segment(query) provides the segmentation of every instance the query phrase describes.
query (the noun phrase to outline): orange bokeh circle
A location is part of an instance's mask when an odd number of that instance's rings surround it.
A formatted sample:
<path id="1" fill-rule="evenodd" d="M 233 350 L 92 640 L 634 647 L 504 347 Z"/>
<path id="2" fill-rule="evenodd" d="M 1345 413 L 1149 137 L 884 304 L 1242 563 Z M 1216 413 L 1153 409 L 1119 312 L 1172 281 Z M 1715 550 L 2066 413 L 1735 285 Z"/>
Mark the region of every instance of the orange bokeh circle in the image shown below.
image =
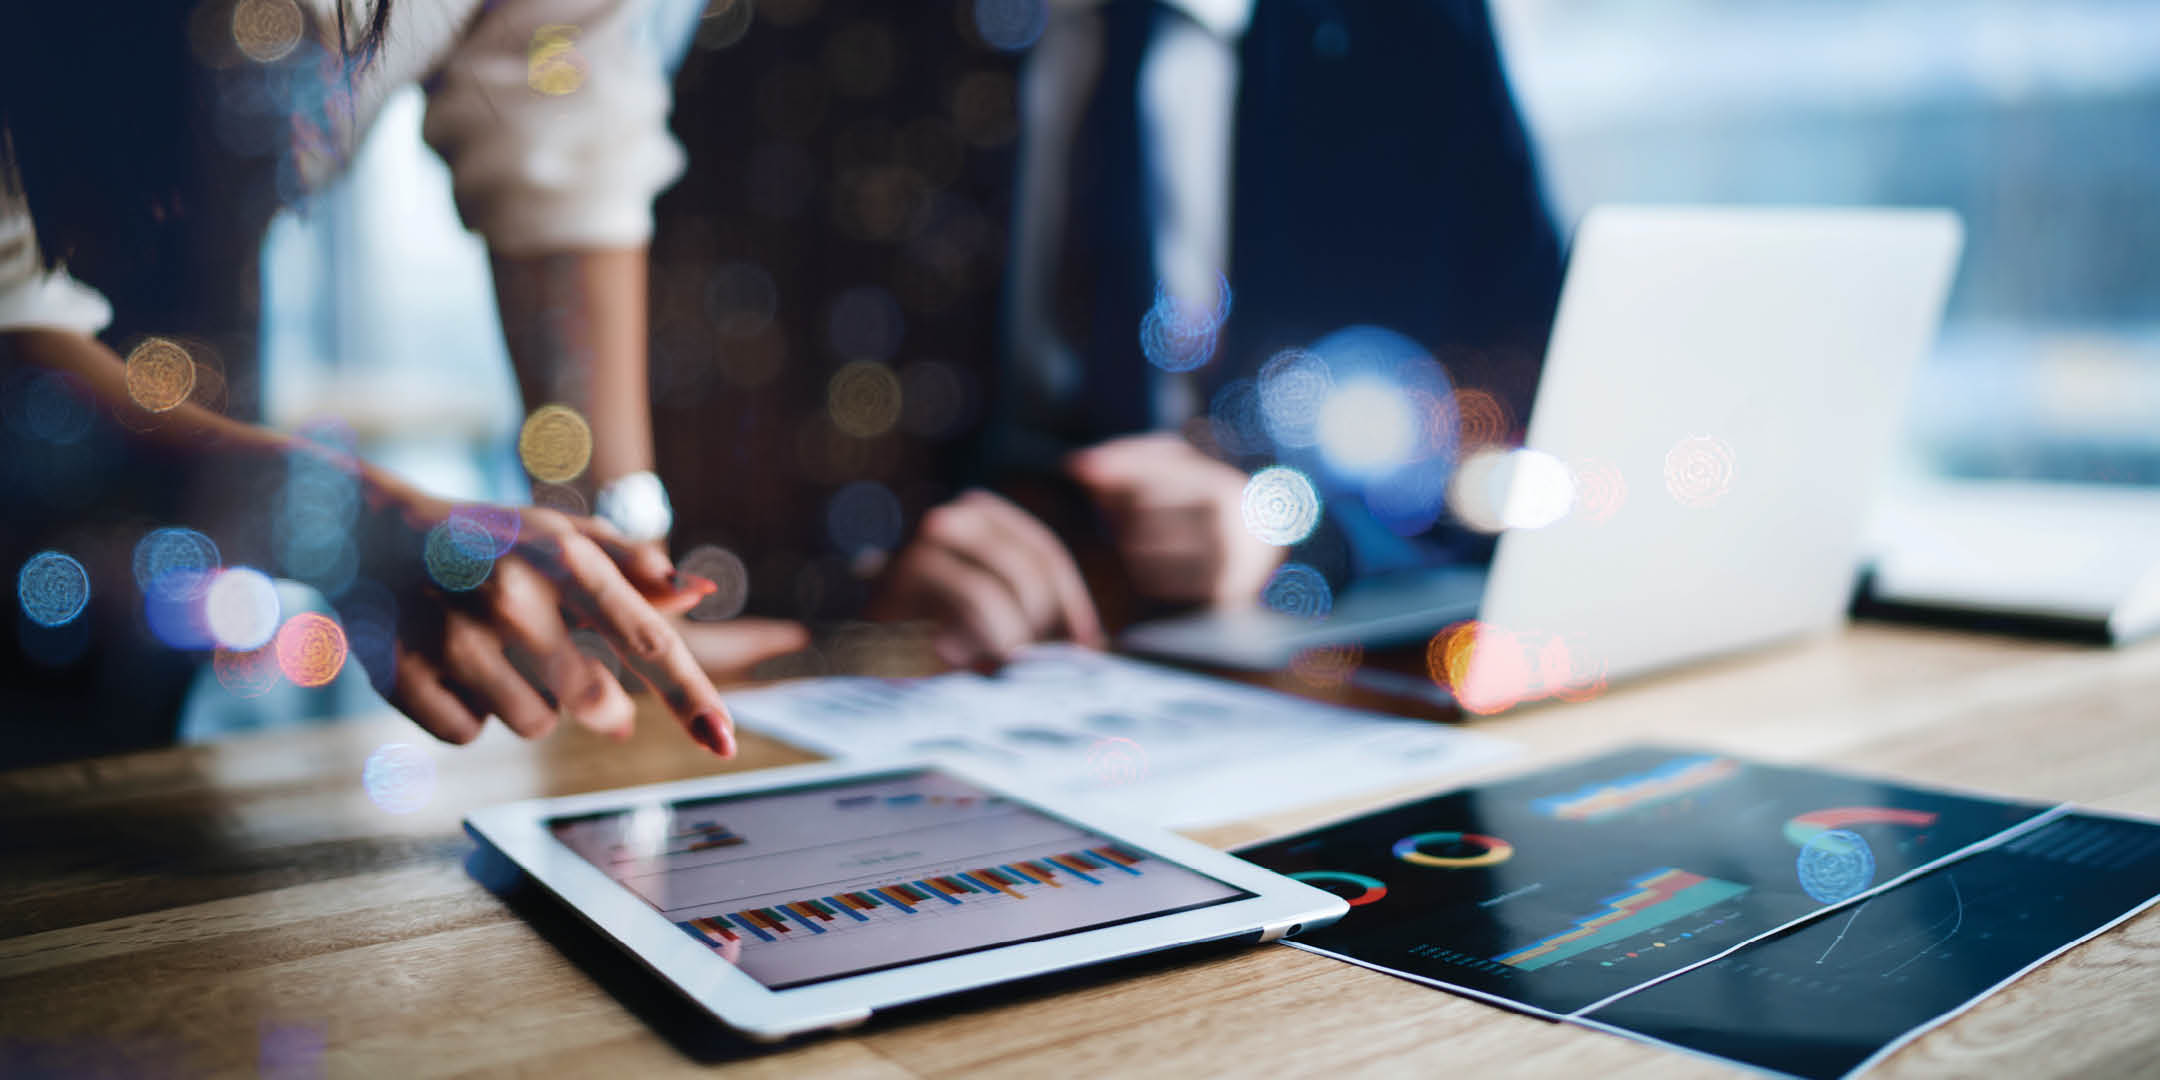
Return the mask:
<path id="1" fill-rule="evenodd" d="M 278 667 L 291 682 L 301 687 L 320 687 L 330 683 L 342 668 L 349 652 L 344 631 L 335 620 L 319 613 L 301 613 L 290 618 L 278 632 L 275 641 Z"/>

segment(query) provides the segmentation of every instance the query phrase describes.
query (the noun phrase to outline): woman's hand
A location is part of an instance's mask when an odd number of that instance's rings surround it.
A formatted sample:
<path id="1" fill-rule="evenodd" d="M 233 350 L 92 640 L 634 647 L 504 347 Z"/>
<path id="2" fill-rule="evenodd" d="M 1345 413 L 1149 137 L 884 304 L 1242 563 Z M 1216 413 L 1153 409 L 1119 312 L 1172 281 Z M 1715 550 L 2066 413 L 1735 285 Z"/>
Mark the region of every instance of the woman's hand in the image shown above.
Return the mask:
<path id="1" fill-rule="evenodd" d="M 702 594 L 698 586 L 677 579 L 664 552 L 630 545 L 606 523 L 541 509 L 465 506 L 431 497 L 337 450 L 229 419 L 190 402 L 153 416 L 129 396 L 125 362 L 92 337 L 67 331 L 29 329 L 0 333 L 0 363 L 24 362 L 69 375 L 109 415 L 130 417 L 122 445 L 145 460 L 179 464 L 207 490 L 242 492 L 273 488 L 304 455 L 354 481 L 363 507 L 350 533 L 359 554 L 359 575 L 382 588 L 347 588 L 337 600 L 349 634 L 364 624 L 390 635 L 389 648 L 354 648 L 379 693 L 434 735 L 457 744 L 476 738 L 489 715 L 527 738 L 551 731 L 559 707 L 593 730 L 627 736 L 633 722 L 633 706 L 610 668 L 617 664 L 654 689 L 697 741 L 723 756 L 733 751 L 732 722 L 721 699 L 667 614 L 687 610 Z M 269 566 L 271 529 L 255 514 L 226 507 L 196 519 L 229 558 Z M 801 646 L 800 628 L 761 624 L 715 629 L 714 653 L 738 669 Z M 385 590 L 395 612 L 382 610 Z"/>
<path id="2" fill-rule="evenodd" d="M 1110 521 L 1118 549 L 1135 588 L 1142 596 L 1165 601 L 1233 606 L 1253 603 L 1287 552 L 1253 537 L 1243 525 L 1242 500 L 1248 477 L 1241 470 L 1210 457 L 1172 433 L 1118 438 L 1068 456 L 1067 471 L 1087 490 Z"/>
<path id="3" fill-rule="evenodd" d="M 600 648 L 659 695 L 692 737 L 718 755 L 732 755 L 735 745 L 732 722 L 719 694 L 664 611 L 686 610 L 703 592 L 676 578 L 668 558 L 655 549 L 633 545 L 604 522 L 537 508 L 464 507 L 426 496 L 373 469 L 360 467 L 367 510 L 362 537 L 362 573 L 390 586 L 399 606 L 390 670 L 368 672 L 388 701 L 440 739 L 461 744 L 476 737 L 490 715 L 527 739 L 546 735 L 555 725 L 558 707 L 592 730 L 625 738 L 632 728 L 633 708 Z M 747 664 L 800 644 L 760 637 L 737 658 Z"/>

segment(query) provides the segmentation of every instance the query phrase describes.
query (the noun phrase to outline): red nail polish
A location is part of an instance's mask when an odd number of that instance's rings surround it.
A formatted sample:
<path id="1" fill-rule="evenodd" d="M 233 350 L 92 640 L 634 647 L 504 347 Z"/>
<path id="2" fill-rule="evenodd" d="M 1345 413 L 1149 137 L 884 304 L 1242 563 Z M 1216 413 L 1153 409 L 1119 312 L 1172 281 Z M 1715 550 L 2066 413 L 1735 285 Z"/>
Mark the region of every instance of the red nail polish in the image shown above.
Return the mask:
<path id="1" fill-rule="evenodd" d="M 709 595 L 719 590 L 716 581 L 694 574 L 678 573 L 673 575 L 672 584 L 679 591 L 688 591 L 703 595 Z"/>

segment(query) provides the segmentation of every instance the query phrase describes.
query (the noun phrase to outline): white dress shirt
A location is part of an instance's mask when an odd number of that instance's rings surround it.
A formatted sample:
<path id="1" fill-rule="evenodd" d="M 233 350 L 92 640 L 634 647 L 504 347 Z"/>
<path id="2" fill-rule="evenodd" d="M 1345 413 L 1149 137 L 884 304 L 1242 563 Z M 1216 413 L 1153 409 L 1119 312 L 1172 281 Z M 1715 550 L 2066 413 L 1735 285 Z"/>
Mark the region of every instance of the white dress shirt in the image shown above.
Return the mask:
<path id="1" fill-rule="evenodd" d="M 1163 7 L 1184 17 L 1156 19 L 1138 75 L 1139 127 L 1153 230 L 1150 247 L 1164 290 L 1185 310 L 1214 310 L 1229 254 L 1232 138 L 1239 73 L 1237 47 L 1251 16 L 1252 0 L 1162 0 Z M 1086 373 L 1055 325 L 1053 299 L 1070 196 L 1067 184 L 1075 138 L 1101 71 L 1103 40 L 1101 0 L 1051 0 L 1049 19 L 1021 77 L 1020 106 L 1024 120 L 1018 178 L 1011 348 L 1020 373 L 1054 401 L 1075 395 Z M 1157 427 L 1175 426 L 1199 411 L 1191 376 L 1155 371 L 1152 408 Z M 1140 349 L 1136 325 L 1127 346 Z"/>
<path id="2" fill-rule="evenodd" d="M 354 79 L 352 122 L 328 133 L 347 160 L 393 89 L 420 81 L 429 87 L 424 137 L 450 166 L 460 215 L 496 251 L 512 253 L 639 246 L 651 237 L 651 201 L 683 168 L 683 154 L 666 128 L 670 94 L 651 6 L 661 0 L 399 0 L 379 57 Z M 110 323 L 110 306 L 89 284 L 41 265 L 29 208 L 13 174 L 0 177 L 0 329 L 40 325 L 95 334 Z M 297 0 L 319 28 L 335 27 L 335 0 Z M 551 82 L 542 64 L 566 65 Z M 326 183 L 332 175 L 310 175 L 310 183 Z"/>

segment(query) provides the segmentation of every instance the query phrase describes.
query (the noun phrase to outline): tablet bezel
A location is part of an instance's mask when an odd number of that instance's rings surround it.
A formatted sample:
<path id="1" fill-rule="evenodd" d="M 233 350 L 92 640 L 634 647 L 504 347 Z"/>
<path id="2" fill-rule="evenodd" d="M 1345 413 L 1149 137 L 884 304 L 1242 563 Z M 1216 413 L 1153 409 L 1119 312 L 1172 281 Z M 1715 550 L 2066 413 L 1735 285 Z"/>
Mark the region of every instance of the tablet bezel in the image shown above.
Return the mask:
<path id="1" fill-rule="evenodd" d="M 464 818 L 468 832 L 516 864 L 585 920 L 726 1025 L 760 1041 L 861 1023 L 877 1009 L 1079 966 L 1187 945 L 1243 937 L 1269 941 L 1295 929 L 1330 924 L 1349 910 L 1342 898 L 1161 829 L 1051 799 L 1026 796 L 991 770 L 932 757 L 872 763 L 833 762 L 765 769 L 560 797 L 532 799 L 478 810 Z M 920 769 L 936 769 L 988 789 L 1001 797 L 1251 893 L 1250 898 L 853 975 L 844 975 L 789 989 L 772 990 L 684 934 L 666 916 L 562 843 L 548 827 L 553 819 L 717 796 L 742 796 L 789 788 L 875 778 Z"/>

